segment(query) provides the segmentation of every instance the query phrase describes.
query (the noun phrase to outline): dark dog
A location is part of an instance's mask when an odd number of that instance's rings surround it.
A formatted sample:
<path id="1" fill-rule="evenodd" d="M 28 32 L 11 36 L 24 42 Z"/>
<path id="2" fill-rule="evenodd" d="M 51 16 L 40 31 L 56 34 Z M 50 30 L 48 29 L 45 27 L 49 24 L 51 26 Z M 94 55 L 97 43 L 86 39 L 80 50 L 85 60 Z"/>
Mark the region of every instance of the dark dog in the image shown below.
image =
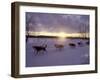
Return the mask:
<path id="1" fill-rule="evenodd" d="M 91 43 L 88 41 L 85 43 L 88 45 Z"/>
<path id="2" fill-rule="evenodd" d="M 60 50 L 64 48 L 64 45 L 60 44 L 55 44 L 54 46 L 58 49 Z"/>
<path id="3" fill-rule="evenodd" d="M 69 46 L 75 48 L 76 46 L 77 45 L 73 43 L 69 43 Z"/>
<path id="4" fill-rule="evenodd" d="M 83 46 L 83 43 L 81 41 L 77 43 L 79 46 Z"/>
<path id="5" fill-rule="evenodd" d="M 47 45 L 43 46 L 32 46 L 32 47 L 35 51 L 36 54 L 39 54 L 41 51 L 46 52 L 47 50 L 46 51 Z"/>

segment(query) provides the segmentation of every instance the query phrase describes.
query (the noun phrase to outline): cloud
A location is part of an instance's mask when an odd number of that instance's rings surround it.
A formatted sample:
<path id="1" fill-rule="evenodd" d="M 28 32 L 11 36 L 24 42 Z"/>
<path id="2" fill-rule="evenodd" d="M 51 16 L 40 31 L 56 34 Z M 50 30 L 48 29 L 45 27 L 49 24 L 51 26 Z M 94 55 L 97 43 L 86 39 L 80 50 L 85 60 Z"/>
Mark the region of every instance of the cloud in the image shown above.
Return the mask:
<path id="1" fill-rule="evenodd" d="M 58 14 L 44 13 L 33 13 L 27 12 L 26 14 L 27 18 L 26 16 L 26 21 L 30 21 L 28 20 L 31 19 L 30 22 L 31 24 L 32 22 L 34 29 L 35 27 L 35 31 L 42 31 L 43 30 L 51 32 L 57 32 L 64 31 L 70 33 L 75 32 L 79 32 L 79 28 L 83 25 L 86 25 L 87 31 L 89 31 L 89 15 L 84 15 L 70 14 Z"/>

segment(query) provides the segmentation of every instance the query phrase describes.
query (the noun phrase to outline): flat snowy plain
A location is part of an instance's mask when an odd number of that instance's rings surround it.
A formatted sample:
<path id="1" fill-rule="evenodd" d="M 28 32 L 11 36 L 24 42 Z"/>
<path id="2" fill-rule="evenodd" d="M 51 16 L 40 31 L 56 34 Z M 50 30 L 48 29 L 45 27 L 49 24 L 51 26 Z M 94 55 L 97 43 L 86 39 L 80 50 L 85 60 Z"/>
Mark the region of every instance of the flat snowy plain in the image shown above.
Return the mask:
<path id="1" fill-rule="evenodd" d="M 85 43 L 89 40 L 83 39 L 84 40 L 80 39 L 66 39 L 61 41 L 53 38 L 54 39 L 50 38 L 29 38 L 26 44 L 26 67 L 37 67 L 50 66 L 54 66 L 69 65 L 80 65 L 89 64 L 89 45 L 88 45 Z M 46 50 L 48 51 L 44 51 L 38 52 L 40 53 L 36 55 L 35 50 L 31 47 L 33 46 L 37 46 L 45 44 L 44 45 L 46 44 L 47 46 Z M 54 45 L 56 44 L 63 44 L 64 46 L 61 50 L 57 49 Z M 68 44 L 73 43 L 75 44 L 75 47 L 72 47 Z M 80 42 L 81 40 L 82 44 L 81 46 L 77 44 L 79 43 L 77 42 Z"/>

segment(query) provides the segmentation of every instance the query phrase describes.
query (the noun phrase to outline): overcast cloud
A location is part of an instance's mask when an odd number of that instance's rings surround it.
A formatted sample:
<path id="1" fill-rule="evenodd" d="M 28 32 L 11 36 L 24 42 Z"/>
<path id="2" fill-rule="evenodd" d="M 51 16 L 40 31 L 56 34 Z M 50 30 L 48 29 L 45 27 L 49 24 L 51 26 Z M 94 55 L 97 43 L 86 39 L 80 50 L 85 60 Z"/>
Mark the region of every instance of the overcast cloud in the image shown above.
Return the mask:
<path id="1" fill-rule="evenodd" d="M 89 32 L 89 15 L 83 15 L 79 14 L 81 15 L 73 14 L 60 14 L 46 13 L 38 13 L 26 12 L 26 25 L 28 29 L 29 27 L 29 30 L 34 31 L 41 31 L 56 32 L 61 32 L 63 31 L 68 33 L 72 33 L 79 32 L 80 28 L 81 27 L 85 26 L 86 28 L 86 32 Z"/>

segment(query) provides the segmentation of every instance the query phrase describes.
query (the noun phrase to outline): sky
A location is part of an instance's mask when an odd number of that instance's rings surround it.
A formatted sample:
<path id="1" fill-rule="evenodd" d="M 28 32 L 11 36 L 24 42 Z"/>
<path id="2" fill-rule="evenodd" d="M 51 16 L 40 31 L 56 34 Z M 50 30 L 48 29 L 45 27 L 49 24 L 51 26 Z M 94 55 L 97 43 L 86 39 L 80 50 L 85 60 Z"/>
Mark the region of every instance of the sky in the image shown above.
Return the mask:
<path id="1" fill-rule="evenodd" d="M 89 15 L 79 14 L 81 15 L 77 14 L 63 14 L 55 13 L 57 14 L 53 13 L 38 13 L 30 12 L 26 12 L 26 28 L 30 29 L 29 30 L 29 31 L 40 32 L 44 31 L 49 32 L 61 32 L 72 33 L 76 33 L 80 32 L 80 29 L 83 29 L 84 31 L 84 25 L 87 33 L 88 31 L 89 33 Z"/>

